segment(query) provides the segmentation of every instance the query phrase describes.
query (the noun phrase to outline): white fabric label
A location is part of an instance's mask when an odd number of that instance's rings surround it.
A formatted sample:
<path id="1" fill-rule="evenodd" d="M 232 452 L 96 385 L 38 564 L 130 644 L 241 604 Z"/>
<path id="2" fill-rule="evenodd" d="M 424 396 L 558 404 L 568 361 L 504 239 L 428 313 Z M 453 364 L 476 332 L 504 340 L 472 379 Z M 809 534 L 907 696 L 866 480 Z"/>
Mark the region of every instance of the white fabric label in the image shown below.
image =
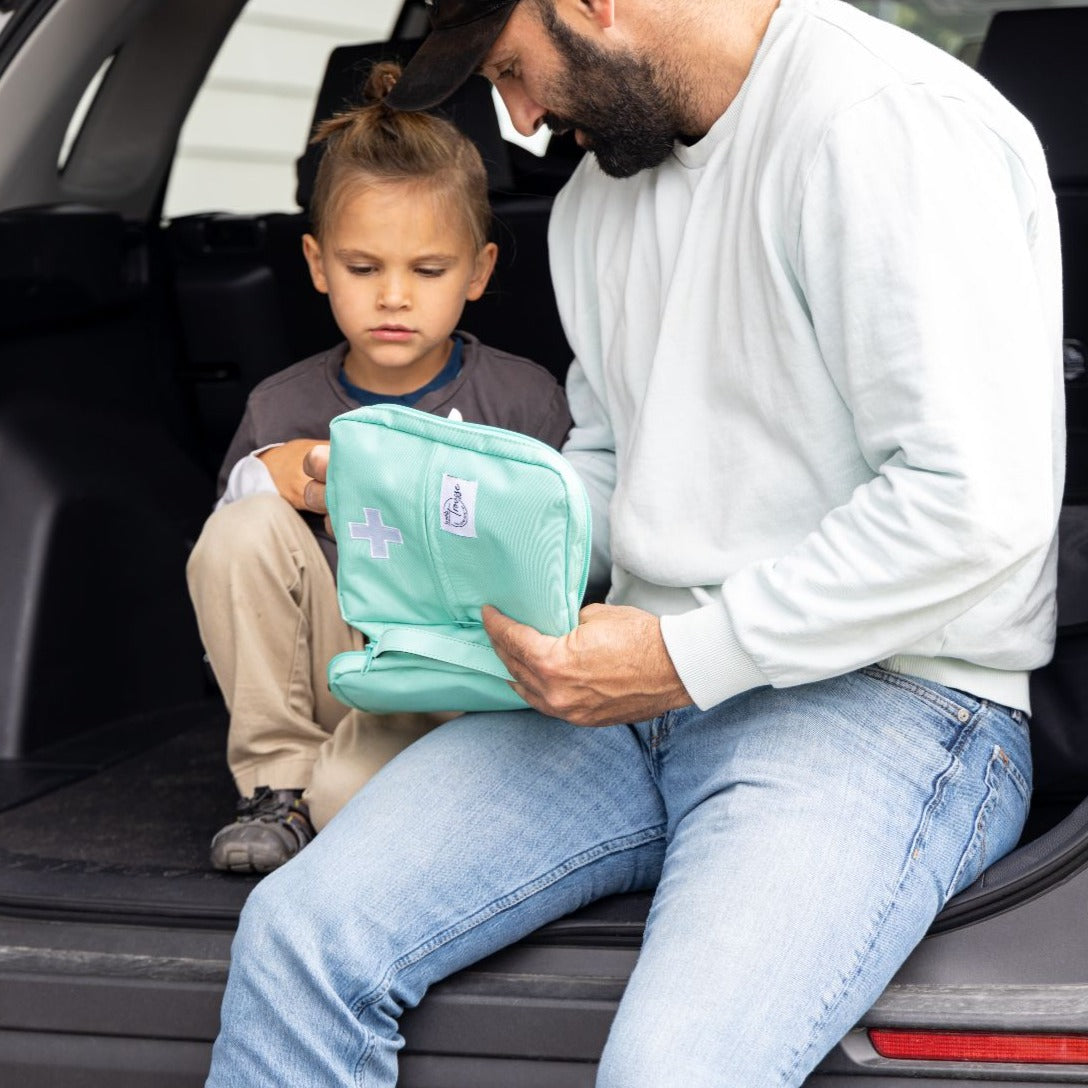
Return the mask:
<path id="1" fill-rule="evenodd" d="M 441 493 L 439 517 L 441 529 L 458 536 L 474 538 L 477 536 L 475 522 L 477 487 L 477 481 L 461 479 L 444 473 Z"/>

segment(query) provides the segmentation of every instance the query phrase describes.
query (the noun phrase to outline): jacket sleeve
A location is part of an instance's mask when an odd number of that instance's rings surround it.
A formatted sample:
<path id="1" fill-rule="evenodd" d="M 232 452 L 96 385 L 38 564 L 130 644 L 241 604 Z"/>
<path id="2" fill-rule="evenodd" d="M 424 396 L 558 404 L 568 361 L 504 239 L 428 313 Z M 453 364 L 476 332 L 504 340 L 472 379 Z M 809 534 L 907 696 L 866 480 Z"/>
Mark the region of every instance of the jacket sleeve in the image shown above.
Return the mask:
<path id="1" fill-rule="evenodd" d="M 587 490 L 592 510 L 592 556 L 589 580 L 590 596 L 602 596 L 610 581 L 611 567 L 609 508 L 616 477 L 615 444 L 605 408 L 591 387 L 579 362 L 575 360 L 568 371 L 566 385 L 573 425 L 562 449 L 564 455 L 577 471 Z"/>
<path id="2" fill-rule="evenodd" d="M 942 655 L 953 630 L 980 601 L 1003 597 L 1010 609 L 1030 606 L 1024 590 L 1040 585 L 1059 510 L 1061 334 L 1053 262 L 1053 194 L 1036 190 L 1017 153 L 958 101 L 941 99 L 925 89 L 905 87 L 856 105 L 829 132 L 807 174 L 794 265 L 826 367 L 853 418 L 855 440 L 875 475 L 788 553 L 743 567 L 727 578 L 716 601 L 661 623 L 667 646 L 695 703 L 707 707 L 759 683 L 788 686 L 824 679 L 899 654 Z"/>

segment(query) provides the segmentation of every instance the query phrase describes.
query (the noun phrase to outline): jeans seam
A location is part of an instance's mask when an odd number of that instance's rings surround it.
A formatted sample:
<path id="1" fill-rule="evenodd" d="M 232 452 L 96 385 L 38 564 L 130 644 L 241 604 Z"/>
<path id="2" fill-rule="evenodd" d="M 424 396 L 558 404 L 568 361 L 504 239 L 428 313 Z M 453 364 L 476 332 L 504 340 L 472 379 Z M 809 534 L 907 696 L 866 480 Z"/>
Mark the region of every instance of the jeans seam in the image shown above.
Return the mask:
<path id="1" fill-rule="evenodd" d="M 669 711 L 655 720 L 651 727 L 650 742 L 649 746 L 652 752 L 656 753 L 667 741 L 671 735 L 673 724 L 672 712 Z"/>
<path id="2" fill-rule="evenodd" d="M 648 773 L 654 783 L 660 786 L 658 769 L 652 743 L 652 737 L 648 736 L 644 744 L 636 724 L 630 724 L 626 727 L 634 737 Z"/>
<path id="3" fill-rule="evenodd" d="M 992 749 L 985 776 L 986 793 L 974 819 L 973 830 L 951 880 L 945 891 L 945 899 L 950 898 L 953 890 L 963 890 L 960 882 L 968 862 L 973 861 L 976 869 L 975 880 L 987 867 L 989 816 L 1001 797 L 1002 783 L 1010 784 L 1026 801 L 1030 793 L 1030 789 L 1021 773 L 1000 744 L 995 744 Z"/>
<path id="4" fill-rule="evenodd" d="M 998 799 L 998 785 L 994 778 L 995 764 L 1001 761 L 1002 749 L 998 746 L 994 746 L 987 767 L 985 779 L 986 785 L 986 792 L 975 816 L 972 833 L 968 840 L 951 880 L 945 890 L 945 898 L 948 899 L 953 889 L 957 888 L 969 860 L 977 860 L 980 869 L 985 867 L 986 844 L 986 818 Z"/>
<path id="5" fill-rule="evenodd" d="M 366 1032 L 366 1041 L 363 1050 L 356 1063 L 353 1072 L 353 1078 L 357 1086 L 362 1084 L 361 1077 L 365 1072 L 365 1067 L 368 1063 L 375 1050 L 377 1042 L 376 1036 L 371 1032 Z"/>
<path id="6" fill-rule="evenodd" d="M 397 974 L 414 965 L 446 944 L 504 912 L 520 904 L 564 877 L 600 859 L 635 848 L 665 836 L 665 825 L 655 825 L 595 846 L 572 857 L 517 889 L 486 905 L 473 914 L 423 942 L 402 956 L 392 964 L 375 987 L 352 1001 L 350 1006 L 354 1017 L 359 1018 L 367 1008 L 379 1001 L 388 993 L 393 979 Z"/>
<path id="7" fill-rule="evenodd" d="M 965 694 L 963 703 L 958 703 L 906 675 L 897 673 L 879 666 L 870 666 L 861 671 L 879 682 L 888 684 L 913 694 L 941 711 L 954 721 L 959 722 L 959 715 L 962 710 L 967 710 L 974 716 L 981 707 L 981 701 Z"/>
<path id="8" fill-rule="evenodd" d="M 836 995 L 824 1005 L 822 1014 L 815 1024 L 811 1036 L 815 1037 L 841 1004 L 852 985 L 860 975 L 864 962 L 875 946 L 880 934 L 897 908 L 900 895 L 915 862 L 919 859 L 934 815 L 943 801 L 947 786 L 960 763 L 958 755 L 966 739 L 969 730 L 965 730 L 948 753 L 948 762 L 936 779 L 932 793 L 924 809 L 906 855 L 902 868 L 884 907 L 879 913 L 871 926 L 865 943 L 859 949 L 849 974 L 842 977 Z M 787 1074 L 787 1080 L 795 1075 L 805 1055 L 811 1047 L 811 1042 L 808 1048 L 798 1050 Z M 975 714 L 970 724 L 974 725 L 979 716 Z"/>

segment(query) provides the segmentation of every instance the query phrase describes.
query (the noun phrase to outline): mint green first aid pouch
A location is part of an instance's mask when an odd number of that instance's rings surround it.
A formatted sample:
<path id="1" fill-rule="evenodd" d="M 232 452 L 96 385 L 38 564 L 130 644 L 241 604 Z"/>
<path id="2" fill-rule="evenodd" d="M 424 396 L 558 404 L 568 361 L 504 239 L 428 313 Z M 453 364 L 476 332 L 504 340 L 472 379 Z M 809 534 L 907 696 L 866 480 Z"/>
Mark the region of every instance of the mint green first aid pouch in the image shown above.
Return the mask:
<path id="1" fill-rule="evenodd" d="M 343 618 L 367 637 L 364 650 L 337 654 L 327 668 L 330 689 L 343 703 L 373 712 L 522 709 L 527 705 L 509 686 L 510 675 L 494 651 L 481 623 L 481 608 L 486 603 L 550 636 L 564 634 L 576 626 L 588 575 L 591 534 L 590 504 L 580 479 L 561 454 L 536 439 L 499 428 L 445 419 L 400 406 L 380 405 L 347 412 L 332 421 L 327 503 L 338 546 L 338 595 Z"/>

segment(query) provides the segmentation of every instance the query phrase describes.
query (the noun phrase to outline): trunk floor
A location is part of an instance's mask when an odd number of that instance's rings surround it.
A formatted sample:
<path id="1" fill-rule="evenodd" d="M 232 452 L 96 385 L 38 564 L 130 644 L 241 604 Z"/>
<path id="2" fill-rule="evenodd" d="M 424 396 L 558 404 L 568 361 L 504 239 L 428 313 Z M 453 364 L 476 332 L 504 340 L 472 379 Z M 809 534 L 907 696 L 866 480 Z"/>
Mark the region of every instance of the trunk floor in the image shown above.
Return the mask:
<path id="1" fill-rule="evenodd" d="M 0 812 L 0 914 L 69 921 L 123 923 L 233 930 L 245 898 L 259 878 L 214 872 L 207 858 L 213 832 L 233 817 L 237 795 L 225 762 L 226 714 L 219 703 L 186 709 L 125 727 L 132 754 L 94 772 L 85 764 L 81 777 Z M 638 947 L 650 898 L 648 892 L 606 898 L 545 929 L 561 940 Z M 148 747 L 147 735 L 164 737 Z"/>
<path id="2" fill-rule="evenodd" d="M 237 796 L 225 762 L 226 714 L 220 703 L 206 703 L 123 726 L 127 746 L 99 745 L 106 750 L 132 753 L 102 766 L 104 756 L 85 741 L 79 747 L 80 760 L 69 761 L 66 784 L 46 789 L 20 803 L 17 790 L 8 797 L 12 806 L 0 812 L 0 913 L 30 917 L 188 926 L 232 929 L 246 897 L 259 878 L 217 873 L 209 867 L 208 848 L 213 833 L 232 818 Z M 625 943 L 641 928 L 650 896 L 640 895 L 603 900 L 551 929 L 577 931 L 588 920 L 597 940 L 604 936 L 600 926 Z M 1052 813 L 1036 803 L 1026 842 L 1050 828 L 1068 809 L 1064 805 Z M 148 736 L 163 738 L 149 746 Z"/>
<path id="3" fill-rule="evenodd" d="M 233 925 L 240 907 L 257 878 L 216 873 L 209 867 L 208 848 L 212 834 L 232 818 L 237 795 L 225 762 L 226 714 L 219 708 L 203 708 L 170 725 L 174 733 L 162 742 L 0 814 L 0 908 L 10 913 L 135 921 Z"/>

